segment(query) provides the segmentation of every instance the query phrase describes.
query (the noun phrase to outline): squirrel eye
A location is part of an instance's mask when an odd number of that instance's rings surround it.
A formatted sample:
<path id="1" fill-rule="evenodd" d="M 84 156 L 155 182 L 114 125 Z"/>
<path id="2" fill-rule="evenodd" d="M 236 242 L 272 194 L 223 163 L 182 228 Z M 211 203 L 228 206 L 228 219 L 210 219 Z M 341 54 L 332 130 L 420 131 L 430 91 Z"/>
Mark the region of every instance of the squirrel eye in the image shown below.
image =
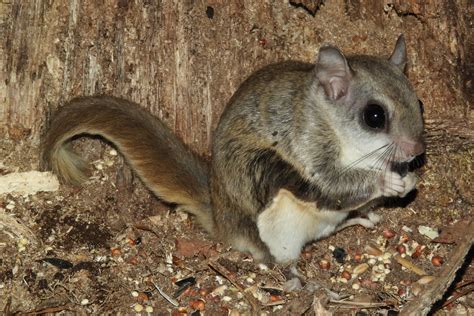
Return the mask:
<path id="1" fill-rule="evenodd" d="M 421 114 L 425 113 L 424 112 L 424 105 L 422 101 L 420 100 L 418 100 L 419 104 L 419 106 Z"/>
<path id="2" fill-rule="evenodd" d="M 363 112 L 363 119 L 367 126 L 373 129 L 382 129 L 385 127 L 386 119 L 385 112 L 383 108 L 379 105 L 375 104 L 368 104 L 365 108 Z"/>

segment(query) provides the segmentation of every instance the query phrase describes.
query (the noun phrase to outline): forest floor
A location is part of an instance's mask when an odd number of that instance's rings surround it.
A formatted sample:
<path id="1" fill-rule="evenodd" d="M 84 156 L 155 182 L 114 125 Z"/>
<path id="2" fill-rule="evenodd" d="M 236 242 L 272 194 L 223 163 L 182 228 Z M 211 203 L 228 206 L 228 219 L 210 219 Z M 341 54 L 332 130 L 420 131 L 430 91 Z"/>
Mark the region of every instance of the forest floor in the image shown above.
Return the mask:
<path id="1" fill-rule="evenodd" d="M 393 315 L 409 302 L 418 299 L 424 288 L 437 279 L 448 263 L 457 244 L 468 233 L 467 228 L 473 217 L 474 193 L 472 189 L 473 147 L 429 154 L 426 164 L 420 171 L 418 190 L 402 207 L 387 207 L 376 210 L 383 219 L 373 231 L 356 225 L 325 239 L 305 246 L 297 265 L 301 281 L 288 279 L 288 266 L 266 267 L 255 263 L 251 257 L 212 240 L 202 232 L 188 215 L 160 202 L 144 187 L 123 162 L 119 153 L 99 140 L 76 140 L 76 147 L 88 149 L 83 154 L 93 163 L 93 176 L 81 187 L 61 184 L 57 191 L 24 195 L 17 193 L 0 194 L 0 314 L 11 315 L 66 314 L 213 315 L 324 315 L 324 310 L 339 315 Z M 443 302 L 461 292 L 461 297 L 443 307 L 439 304 L 437 314 L 473 315 L 474 309 L 472 250 L 461 273 Z M 0 176 L 36 169 L 37 153 L 33 150 L 26 152 L 21 143 L 0 140 L 0 156 L 5 158 L 0 166 Z"/>

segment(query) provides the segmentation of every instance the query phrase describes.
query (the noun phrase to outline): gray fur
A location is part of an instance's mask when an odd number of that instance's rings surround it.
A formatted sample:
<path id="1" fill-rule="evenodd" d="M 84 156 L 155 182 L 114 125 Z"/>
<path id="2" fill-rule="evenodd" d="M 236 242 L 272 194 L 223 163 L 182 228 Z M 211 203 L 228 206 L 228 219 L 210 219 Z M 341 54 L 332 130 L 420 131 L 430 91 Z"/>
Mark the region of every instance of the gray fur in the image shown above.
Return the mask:
<path id="1" fill-rule="evenodd" d="M 163 124 L 128 101 L 107 97 L 81 98 L 64 107 L 55 117 L 43 143 L 45 164 L 68 180 L 78 182 L 83 180 L 84 162 L 66 147 L 73 136 L 84 133 L 101 135 L 115 144 L 148 187 L 165 200 L 176 203 L 197 216 L 203 226 L 215 237 L 245 251 L 251 252 L 258 260 L 271 261 L 275 259 L 261 238 L 257 224 L 259 215 L 270 207 L 275 196 L 283 189 L 291 193 L 288 202 L 296 199 L 310 204 L 295 203 L 299 208 L 314 205 L 311 215 L 318 210 L 327 217 L 333 211 L 347 212 L 370 204 L 384 195 L 401 195 L 414 186 L 414 180 L 401 177 L 390 171 L 390 164 L 407 161 L 423 151 L 423 124 L 416 95 L 403 72 L 406 62 L 405 42 L 401 36 L 390 59 L 368 56 L 354 56 L 346 58 L 336 47 L 323 47 L 320 51 L 316 64 L 289 62 L 268 66 L 258 71 L 246 80 L 234 94 L 222 115 L 213 139 L 211 168 L 187 149 Z M 365 126 L 361 114 L 367 104 L 373 102 L 383 105 L 389 118 L 385 130 L 375 131 Z M 265 222 L 259 221 L 260 226 L 268 229 Z M 285 214 L 275 210 L 267 214 Z M 338 216 L 342 221 L 346 216 Z"/>

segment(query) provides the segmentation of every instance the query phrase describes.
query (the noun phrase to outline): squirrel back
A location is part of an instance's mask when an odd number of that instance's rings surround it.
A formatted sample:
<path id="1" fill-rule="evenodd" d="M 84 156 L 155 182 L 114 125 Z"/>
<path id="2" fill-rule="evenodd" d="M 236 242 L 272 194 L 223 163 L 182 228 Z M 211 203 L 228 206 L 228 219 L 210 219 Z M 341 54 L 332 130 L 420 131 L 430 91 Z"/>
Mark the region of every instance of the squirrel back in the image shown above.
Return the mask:
<path id="1" fill-rule="evenodd" d="M 149 188 L 160 198 L 167 202 L 176 204 L 197 217 L 198 221 L 208 232 L 212 233 L 214 225 L 211 213 L 207 163 L 193 152 L 159 120 L 132 102 L 117 98 L 104 96 L 76 98 L 72 100 L 55 114 L 48 130 L 42 140 L 42 168 L 52 170 L 64 180 L 77 185 L 87 180 L 87 163 L 72 150 L 70 142 L 73 137 L 83 134 L 98 135 L 103 137 L 113 143 L 124 156 L 126 160 L 136 172 L 145 185 Z"/>

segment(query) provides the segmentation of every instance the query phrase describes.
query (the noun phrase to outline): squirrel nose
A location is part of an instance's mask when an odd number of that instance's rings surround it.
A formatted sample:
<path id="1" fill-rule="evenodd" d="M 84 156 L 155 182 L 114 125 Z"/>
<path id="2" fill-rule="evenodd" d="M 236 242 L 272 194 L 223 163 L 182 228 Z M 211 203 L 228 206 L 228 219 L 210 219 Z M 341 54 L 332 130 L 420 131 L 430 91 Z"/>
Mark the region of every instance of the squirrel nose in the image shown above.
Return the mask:
<path id="1" fill-rule="evenodd" d="M 399 142 L 399 145 L 402 150 L 407 156 L 410 156 L 414 157 L 420 155 L 425 151 L 425 147 L 424 143 L 420 140 L 416 141 L 407 140 L 403 140 Z"/>

